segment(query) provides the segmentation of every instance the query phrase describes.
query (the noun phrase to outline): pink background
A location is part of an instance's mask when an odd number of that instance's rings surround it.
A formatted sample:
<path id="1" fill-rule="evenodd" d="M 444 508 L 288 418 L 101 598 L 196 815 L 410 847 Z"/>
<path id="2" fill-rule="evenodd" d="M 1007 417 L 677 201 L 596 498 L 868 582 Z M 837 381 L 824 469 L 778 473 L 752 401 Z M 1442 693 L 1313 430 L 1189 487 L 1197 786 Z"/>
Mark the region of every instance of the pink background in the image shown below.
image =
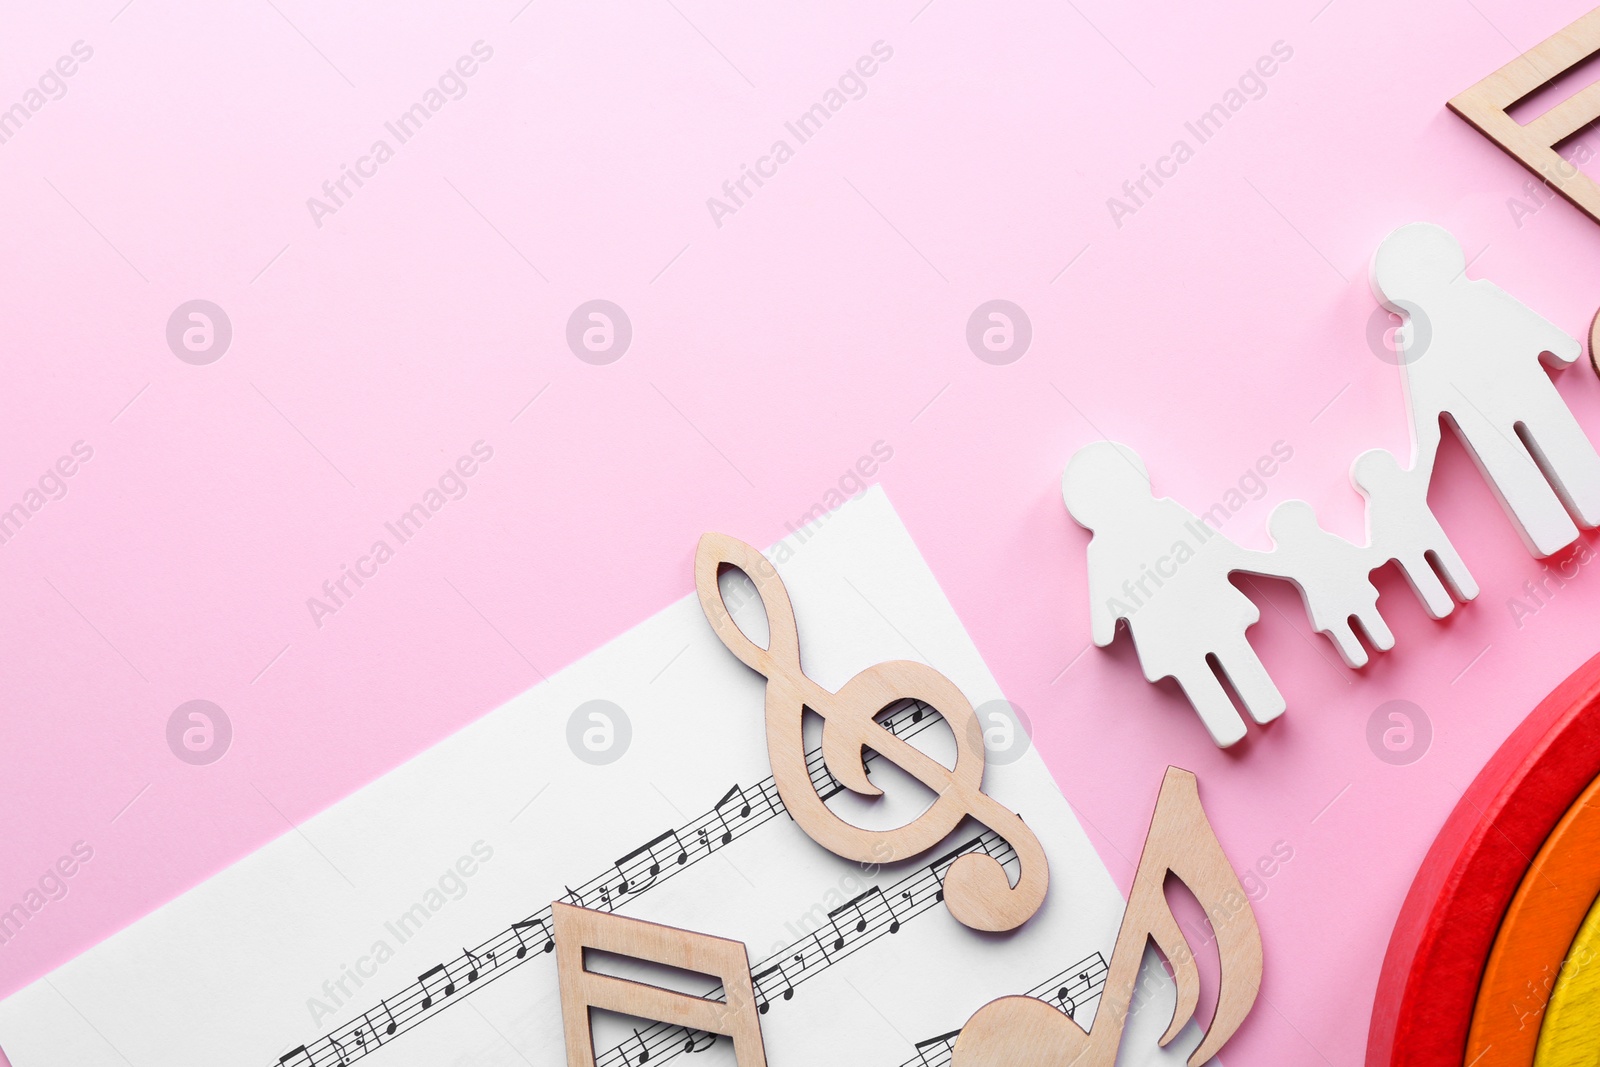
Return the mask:
<path id="1" fill-rule="evenodd" d="M 0 907 L 9 907 L 80 839 L 95 857 L 0 953 L 0 995 L 15 990 L 690 591 L 694 539 L 714 527 L 763 545 L 783 535 L 880 439 L 894 455 L 877 473 L 1117 878 L 1126 887 L 1165 764 L 1194 768 L 1223 844 L 1242 868 L 1284 842 L 1294 850 L 1257 905 L 1268 952 L 1263 999 L 1225 1056 L 1232 1064 L 1360 1063 L 1380 961 L 1402 896 L 1438 826 L 1484 760 L 1539 698 L 1595 650 L 1600 581 L 1586 570 L 1519 626 L 1507 603 L 1539 571 L 1457 444 L 1447 443 L 1432 498 L 1484 590 L 1477 603 L 1436 625 L 1392 575 L 1381 601 L 1400 645 L 1361 673 L 1345 669 L 1285 585 L 1258 583 L 1264 618 L 1251 637 L 1291 703 L 1287 716 L 1234 751 L 1217 752 L 1177 692 L 1143 683 L 1129 645 L 1089 651 L 1083 545 L 1059 501 L 1058 474 L 1075 447 L 1105 434 L 1136 446 L 1162 490 L 1203 511 L 1281 439 L 1294 454 L 1226 532 L 1256 546 L 1272 503 L 1300 495 L 1339 533 L 1362 532 L 1347 463 L 1365 447 L 1407 448 L 1397 370 L 1369 350 L 1366 261 L 1386 231 L 1418 218 L 1450 226 L 1488 276 L 1578 335 L 1596 310 L 1600 230 L 1562 201 L 1515 220 L 1526 174 L 1444 108 L 1445 99 L 1583 13 L 1586 3 L 1348 1 L 1209 5 L 898 3 L 765 6 L 686 0 L 609 5 L 506 0 L 351 10 L 297 1 L 101 0 L 13 9 L 0 53 L 0 109 L 82 39 L 94 55 L 0 150 L 6 245 L 0 290 L 7 368 L 0 396 L 0 509 L 12 505 L 79 439 L 95 454 L 0 552 Z M 479 439 L 495 453 L 455 500 L 320 629 L 305 604 Z M 881 39 L 894 50 L 866 87 L 719 229 L 704 204 Z M 315 226 L 305 205 L 480 38 L 494 58 L 334 215 Z M 1294 56 L 1144 207 L 1115 226 L 1105 204 L 1280 39 Z M 635 339 L 615 365 L 581 363 L 563 340 L 568 314 L 597 296 L 626 308 Z M 167 716 L 195 697 L 222 705 L 236 734 L 220 763 L 190 767 L 167 750 Z M 168 314 L 197 296 L 227 309 L 233 346 L 209 367 L 180 363 L 164 342 Z M 997 296 L 1026 309 L 1035 337 L 1014 365 L 980 363 L 963 337 L 971 310 Z M 1433 722 L 1432 749 L 1409 767 L 1384 764 L 1367 745 L 1368 716 L 1391 699 L 1412 700 Z M 1600 382 L 1581 364 L 1558 381 L 1583 424 L 1600 431 Z"/>

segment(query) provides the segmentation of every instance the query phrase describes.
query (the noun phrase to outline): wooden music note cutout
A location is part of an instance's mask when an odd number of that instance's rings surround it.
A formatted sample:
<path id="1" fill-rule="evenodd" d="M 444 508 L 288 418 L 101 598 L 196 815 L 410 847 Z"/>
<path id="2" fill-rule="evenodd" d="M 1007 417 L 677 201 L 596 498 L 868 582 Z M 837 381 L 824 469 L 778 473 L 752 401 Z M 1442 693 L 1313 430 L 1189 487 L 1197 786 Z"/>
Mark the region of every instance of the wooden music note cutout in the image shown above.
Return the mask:
<path id="1" fill-rule="evenodd" d="M 767 1067 L 748 957 L 743 943 L 598 911 L 576 908 L 558 901 L 551 904 L 568 1067 L 597 1067 L 590 1015 L 592 1009 L 607 1010 L 683 1028 L 694 1044 L 693 1032 L 730 1037 L 739 1067 Z M 695 997 L 645 983 L 590 971 L 585 965 L 585 953 L 590 949 L 711 976 L 721 981 L 726 1000 Z M 639 1038 L 640 1054 L 628 1062 L 643 1063 L 649 1058 L 649 1047 Z"/>
<path id="2" fill-rule="evenodd" d="M 986 855 L 963 855 L 951 866 L 944 883 L 944 901 L 952 916 L 970 928 L 995 932 L 1015 929 L 1037 913 L 1048 888 L 1048 863 L 1038 839 L 1019 817 L 981 790 L 985 759 L 981 727 L 971 704 L 953 683 L 929 666 L 911 661 L 885 661 L 859 673 L 833 694 L 803 674 L 793 608 L 784 583 L 770 562 L 755 548 L 727 535 L 707 533 L 700 539 L 695 562 L 696 587 L 702 608 L 718 638 L 744 663 L 767 679 L 765 721 L 773 777 L 788 813 L 811 838 L 836 855 L 863 863 L 884 863 L 911 858 L 936 846 L 968 815 L 1004 839 L 1016 853 L 1021 871 L 1014 887 L 1003 865 Z M 806 761 L 801 725 L 806 708 L 823 717 L 823 769 L 830 783 L 871 798 L 883 794 L 867 775 L 865 756 L 868 748 L 918 779 L 938 796 L 932 805 L 911 823 L 893 830 L 868 830 L 835 816 L 816 789 Z M 921 700 L 944 715 L 954 735 L 958 757 L 952 770 L 879 724 L 875 718 L 891 704 L 910 698 Z M 771 639 L 762 649 L 738 628 L 721 595 L 717 577 L 723 565 L 739 569 L 753 582 L 765 610 Z"/>
<path id="3" fill-rule="evenodd" d="M 1199 974 L 1191 947 L 1166 901 L 1163 885 L 1169 872 L 1185 883 L 1211 918 L 1220 960 L 1220 983 L 1214 1015 L 1202 1041 L 1187 1061 L 1195 1067 L 1213 1058 L 1241 1024 L 1256 1000 L 1262 976 L 1262 948 L 1259 929 L 1249 902 L 1200 805 L 1194 774 L 1169 766 L 1163 782 L 1091 1030 L 1086 1031 L 1072 1018 L 1039 999 L 1021 996 L 1003 997 L 984 1006 L 967 1022 L 955 1044 L 951 1067 L 1114 1067 L 1148 939 L 1166 956 L 1177 985 L 1177 1004 L 1172 1022 L 1159 1043 L 1165 1048 L 1193 1016 L 1199 1001 Z"/>

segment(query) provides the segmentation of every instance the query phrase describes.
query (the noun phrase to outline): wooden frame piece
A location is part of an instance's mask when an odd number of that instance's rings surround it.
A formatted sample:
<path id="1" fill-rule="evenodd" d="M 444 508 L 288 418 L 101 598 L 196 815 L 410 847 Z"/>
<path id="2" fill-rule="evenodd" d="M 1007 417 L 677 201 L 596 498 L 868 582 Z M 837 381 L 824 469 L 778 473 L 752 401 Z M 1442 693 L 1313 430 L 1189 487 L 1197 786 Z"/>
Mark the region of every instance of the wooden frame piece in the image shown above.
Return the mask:
<path id="1" fill-rule="evenodd" d="M 1401 908 L 1382 967 L 1369 1032 L 1366 1067 L 1462 1067 L 1476 998 L 1498 929 L 1533 857 L 1576 799 L 1600 773 L 1600 655 L 1585 663 L 1542 701 L 1492 757 L 1453 810 L 1427 854 Z"/>
<path id="2" fill-rule="evenodd" d="M 1597 374 L 1600 374 L 1600 309 L 1596 314 L 1591 323 L 1589 335 L 1589 343 L 1590 361 Z"/>
<path id="3" fill-rule="evenodd" d="M 1258 925 L 1240 881 L 1225 856 L 1200 803 L 1195 774 L 1170 766 L 1165 774 L 1091 1030 L 1086 1033 L 1074 1019 L 1043 1000 L 1025 996 L 1003 997 L 982 1007 L 963 1028 L 954 1047 L 951 1067 L 1115 1067 L 1128 1014 L 1136 996 L 1140 968 L 1147 942 L 1153 940 L 1169 962 L 1178 987 L 1175 1014 L 1159 1044 L 1166 1047 L 1195 1015 L 1201 984 L 1194 954 L 1165 898 L 1164 883 L 1169 872 L 1186 884 L 1209 915 L 1217 943 L 1221 974 L 1215 1013 L 1202 1041 L 1188 1059 L 1190 1067 L 1210 1061 L 1239 1028 L 1258 996 L 1264 959 Z"/>
<path id="4" fill-rule="evenodd" d="M 568 1067 L 593 1067 L 597 1064 L 589 1011 L 599 1008 L 682 1028 L 691 1044 L 696 1033 L 730 1036 L 739 1067 L 765 1067 L 766 1063 L 747 951 L 743 943 L 557 902 L 551 904 Z M 726 1000 L 706 999 L 587 970 L 584 954 L 589 948 L 716 977 L 722 982 Z M 638 1062 L 648 1059 L 648 1049 Z"/>
<path id="5" fill-rule="evenodd" d="M 1589 85 L 1523 126 L 1507 113 L 1509 108 L 1600 50 L 1600 9 L 1595 9 L 1447 102 L 1447 106 L 1595 221 L 1600 222 L 1600 186 L 1555 152 L 1556 145 L 1600 117 L 1600 84 Z"/>
<path id="6" fill-rule="evenodd" d="M 927 664 L 892 660 L 861 671 L 835 693 L 822 688 L 803 673 L 793 607 L 783 581 L 771 563 L 752 546 L 727 535 L 706 532 L 699 541 L 695 563 L 696 586 L 702 608 L 716 635 L 740 660 L 767 679 L 765 721 L 772 772 L 783 803 L 799 827 L 827 850 L 856 862 L 884 864 L 909 859 L 933 848 L 969 816 L 1002 837 L 1015 850 L 1021 870 L 1015 887 L 1003 866 L 990 855 L 970 853 L 952 863 L 944 882 L 944 902 L 955 919 L 974 929 L 998 933 L 1019 927 L 1039 910 L 1049 886 L 1048 862 L 1041 844 L 1021 818 L 981 790 L 985 753 L 982 727 L 970 702 L 950 680 Z M 822 750 L 826 770 L 847 789 L 872 798 L 883 794 L 868 778 L 863 755 L 870 748 L 932 789 L 938 798 L 913 822 L 892 830 L 871 830 L 855 826 L 832 813 L 816 790 L 806 761 L 802 728 L 806 708 L 823 717 Z M 958 747 L 955 767 L 950 769 L 877 723 L 876 716 L 895 702 L 913 698 L 922 700 L 946 718 Z M 723 565 L 739 569 L 752 581 L 765 609 L 770 637 L 766 649 L 752 641 L 731 617 L 717 582 Z"/>
<path id="7" fill-rule="evenodd" d="M 1600 889 L 1600 779 L 1592 783 L 1567 812 L 1531 864 L 1503 920 L 1480 985 L 1467 1048 L 1466 1062 L 1488 1064 L 1487 1053 L 1494 1051 L 1493 1063 L 1506 1067 L 1532 1067 L 1540 1040 L 1540 1023 L 1558 980 L 1565 980 L 1563 965 Z M 1593 1048 L 1588 1063 L 1593 1063 L 1600 1048 Z"/>

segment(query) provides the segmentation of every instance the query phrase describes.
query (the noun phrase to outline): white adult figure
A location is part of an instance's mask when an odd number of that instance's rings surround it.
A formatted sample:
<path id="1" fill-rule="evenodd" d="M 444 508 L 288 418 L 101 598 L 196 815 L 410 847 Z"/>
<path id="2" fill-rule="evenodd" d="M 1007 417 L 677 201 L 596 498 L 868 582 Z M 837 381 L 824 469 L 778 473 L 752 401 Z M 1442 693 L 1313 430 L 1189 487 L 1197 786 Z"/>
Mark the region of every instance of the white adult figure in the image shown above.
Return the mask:
<path id="1" fill-rule="evenodd" d="M 1351 466 L 1350 479 L 1366 500 L 1366 525 L 1373 561 L 1379 565 L 1394 560 L 1431 617 L 1441 619 L 1452 613 L 1458 600 L 1464 602 L 1476 597 L 1480 589 L 1427 503 L 1429 472 L 1420 467 L 1402 469 L 1395 455 L 1381 448 L 1360 453 Z"/>
<path id="2" fill-rule="evenodd" d="M 1377 609 L 1378 591 L 1369 578 L 1375 561 L 1369 550 L 1321 528 L 1309 503 L 1291 499 L 1278 505 L 1269 516 L 1268 527 L 1275 546 L 1272 557 L 1276 574 L 1285 577 L 1298 588 L 1313 627 L 1330 638 L 1348 667 L 1359 668 L 1368 663 L 1369 655 L 1352 628 L 1351 619 L 1357 620 L 1374 647 L 1386 651 L 1394 646 L 1394 636 Z"/>
<path id="3" fill-rule="evenodd" d="M 1406 317 L 1401 357 L 1419 467 L 1430 471 L 1440 416 L 1449 418 L 1534 555 L 1547 556 L 1572 543 L 1579 535 L 1572 516 L 1588 528 L 1600 524 L 1600 458 L 1539 363 L 1565 368 L 1581 355 L 1581 344 L 1488 281 L 1467 279 L 1464 253 L 1454 236 L 1438 225 L 1417 222 L 1394 231 L 1381 243 L 1371 266 L 1373 291 L 1391 311 Z"/>
<path id="4" fill-rule="evenodd" d="M 1257 606 L 1229 582 L 1230 571 L 1250 569 L 1260 554 L 1248 552 L 1205 525 L 1195 515 L 1170 498 L 1154 498 L 1143 460 L 1129 447 L 1104 440 L 1082 447 L 1068 464 L 1061 483 L 1066 507 L 1076 522 L 1093 532 L 1087 553 L 1092 639 L 1101 648 L 1113 642 L 1118 619 L 1126 621 L 1148 682 L 1172 676 L 1184 690 L 1216 744 L 1225 748 L 1244 737 L 1246 726 L 1207 659 L 1212 655 L 1255 721 L 1265 724 L 1285 711 L 1285 701 L 1246 638 L 1245 630 L 1260 619 Z"/>

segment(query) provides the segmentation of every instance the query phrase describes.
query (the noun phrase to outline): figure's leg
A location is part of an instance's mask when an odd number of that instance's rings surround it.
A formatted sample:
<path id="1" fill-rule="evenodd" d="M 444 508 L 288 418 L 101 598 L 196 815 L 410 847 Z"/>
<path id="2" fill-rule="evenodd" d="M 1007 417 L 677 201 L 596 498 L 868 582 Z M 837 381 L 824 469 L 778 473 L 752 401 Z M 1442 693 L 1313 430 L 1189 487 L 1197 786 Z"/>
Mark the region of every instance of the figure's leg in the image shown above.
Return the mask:
<path id="1" fill-rule="evenodd" d="M 1259 723 L 1267 723 L 1286 711 L 1286 702 L 1248 641 L 1241 633 L 1229 646 L 1218 650 L 1216 654 L 1219 665 L 1253 719 Z"/>
<path id="2" fill-rule="evenodd" d="M 1475 599 L 1480 590 L 1469 569 L 1440 526 L 1436 530 L 1437 535 L 1429 552 L 1456 599 L 1463 602 Z"/>
<path id="3" fill-rule="evenodd" d="M 1197 667 L 1175 677 L 1218 747 L 1228 747 L 1245 737 L 1246 726 L 1226 691 L 1207 663 L 1203 659 Z"/>
<path id="4" fill-rule="evenodd" d="M 1367 651 L 1353 631 L 1345 617 L 1336 617 L 1328 622 L 1327 627 L 1318 627 L 1335 646 L 1345 664 L 1353 669 L 1365 666 L 1369 659 Z"/>
<path id="5" fill-rule="evenodd" d="M 1376 606 L 1376 594 L 1373 598 L 1356 616 L 1372 645 L 1383 652 L 1394 648 L 1395 637 Z"/>
<path id="6" fill-rule="evenodd" d="M 1457 415 L 1456 419 L 1462 438 L 1490 487 L 1505 507 L 1530 551 L 1540 557 L 1551 555 L 1577 540 L 1578 530 L 1562 502 L 1537 464 L 1510 427 L 1499 427 L 1474 415 L 1468 418 Z"/>
<path id="7" fill-rule="evenodd" d="M 1528 437 L 1543 468 L 1548 471 L 1556 491 L 1570 512 L 1588 529 L 1600 525 L 1600 457 L 1565 404 L 1557 398 L 1537 419 L 1525 422 Z"/>
<path id="8" fill-rule="evenodd" d="M 1423 552 L 1409 553 L 1398 561 L 1401 571 L 1431 618 L 1441 619 L 1449 615 L 1455 607 L 1455 601 Z"/>

